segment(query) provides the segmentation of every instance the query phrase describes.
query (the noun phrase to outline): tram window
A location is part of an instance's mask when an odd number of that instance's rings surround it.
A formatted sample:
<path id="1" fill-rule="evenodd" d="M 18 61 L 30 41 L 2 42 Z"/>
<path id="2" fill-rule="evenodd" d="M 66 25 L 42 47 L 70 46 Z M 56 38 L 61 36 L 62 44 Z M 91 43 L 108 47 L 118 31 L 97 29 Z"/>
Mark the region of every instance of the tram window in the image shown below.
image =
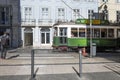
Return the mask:
<path id="1" fill-rule="evenodd" d="M 94 29 L 94 37 L 96 38 L 100 37 L 100 29 Z"/>
<path id="2" fill-rule="evenodd" d="M 101 37 L 104 38 L 106 37 L 107 39 L 107 29 L 101 29 Z"/>
<path id="3" fill-rule="evenodd" d="M 108 29 L 108 37 L 114 37 L 114 29 Z"/>
<path id="4" fill-rule="evenodd" d="M 57 36 L 57 31 L 58 33 L 56 26 L 54 29 L 54 36 Z"/>
<path id="5" fill-rule="evenodd" d="M 60 44 L 66 44 L 67 42 L 67 37 L 60 37 Z"/>
<path id="6" fill-rule="evenodd" d="M 60 36 L 66 36 L 67 34 L 67 28 L 60 28 Z"/>
<path id="7" fill-rule="evenodd" d="M 87 31 L 87 37 L 90 37 L 90 28 L 88 28 Z"/>
<path id="8" fill-rule="evenodd" d="M 85 29 L 79 29 L 79 37 L 85 37 Z"/>
<path id="9" fill-rule="evenodd" d="M 120 28 L 118 31 L 118 38 L 120 38 Z"/>
<path id="10" fill-rule="evenodd" d="M 77 28 L 71 28 L 71 37 L 78 37 L 78 33 Z"/>

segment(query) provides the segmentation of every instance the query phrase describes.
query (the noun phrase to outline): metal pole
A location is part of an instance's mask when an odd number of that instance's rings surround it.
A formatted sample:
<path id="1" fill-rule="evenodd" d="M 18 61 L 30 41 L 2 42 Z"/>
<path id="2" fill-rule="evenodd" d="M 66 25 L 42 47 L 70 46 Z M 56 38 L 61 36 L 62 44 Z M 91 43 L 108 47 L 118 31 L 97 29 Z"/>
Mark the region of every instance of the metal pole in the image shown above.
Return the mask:
<path id="1" fill-rule="evenodd" d="M 82 77 L 82 52 L 80 48 L 79 53 L 79 76 Z"/>
<path id="2" fill-rule="evenodd" d="M 92 10 L 90 10 L 90 57 L 92 57 L 93 50 L 92 49 Z"/>
<path id="3" fill-rule="evenodd" d="M 29 80 L 35 80 L 34 77 L 34 50 L 32 50 L 31 53 L 31 79 Z"/>

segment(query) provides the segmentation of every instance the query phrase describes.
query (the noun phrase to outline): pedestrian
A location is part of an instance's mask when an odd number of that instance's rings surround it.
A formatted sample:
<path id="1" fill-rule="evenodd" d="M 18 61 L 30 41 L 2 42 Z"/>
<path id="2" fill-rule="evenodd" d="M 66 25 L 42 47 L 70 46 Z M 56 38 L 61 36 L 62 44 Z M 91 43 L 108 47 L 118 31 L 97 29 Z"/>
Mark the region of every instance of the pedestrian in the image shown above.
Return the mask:
<path id="1" fill-rule="evenodd" d="M 0 37 L 0 52 L 1 50 L 1 35 Z"/>
<path id="2" fill-rule="evenodd" d="M 1 57 L 2 59 L 6 59 L 7 49 L 9 45 L 9 37 L 8 33 L 5 32 L 1 38 Z"/>

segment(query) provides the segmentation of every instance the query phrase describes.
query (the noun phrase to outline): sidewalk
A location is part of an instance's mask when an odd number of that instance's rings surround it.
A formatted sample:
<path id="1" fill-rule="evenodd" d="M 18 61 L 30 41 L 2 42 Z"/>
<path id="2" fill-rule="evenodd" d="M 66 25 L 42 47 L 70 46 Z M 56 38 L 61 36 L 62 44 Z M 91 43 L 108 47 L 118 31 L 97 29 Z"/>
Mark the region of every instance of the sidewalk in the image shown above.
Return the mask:
<path id="1" fill-rule="evenodd" d="M 116 56 L 111 58 L 111 60 L 104 57 L 95 57 L 93 58 L 83 57 L 82 62 L 83 64 L 82 66 L 83 70 L 82 68 L 83 75 L 82 73 L 82 78 L 79 78 L 78 74 L 76 73 L 79 73 L 79 56 L 77 53 L 73 52 L 65 53 L 67 52 L 53 52 L 50 50 L 39 50 L 41 51 L 37 51 L 35 55 L 35 66 L 36 80 L 119 80 L 120 78 L 120 74 L 115 72 L 115 71 L 108 68 L 105 66 L 112 66 L 116 67 L 113 69 L 119 69 L 117 70 L 119 73 L 120 67 L 120 63 L 115 61 L 119 60 L 119 55 L 117 58 Z M 29 51 L 27 54 L 26 50 L 24 54 L 24 52 L 19 50 L 20 51 L 14 51 L 10 53 L 7 54 L 7 56 L 8 60 L 0 60 L 0 80 L 28 80 L 30 79 L 31 71 L 31 55 Z M 117 67 L 113 66 L 116 65 L 117 65 Z M 114 57 L 115 59 L 115 60 L 113 59 Z"/>

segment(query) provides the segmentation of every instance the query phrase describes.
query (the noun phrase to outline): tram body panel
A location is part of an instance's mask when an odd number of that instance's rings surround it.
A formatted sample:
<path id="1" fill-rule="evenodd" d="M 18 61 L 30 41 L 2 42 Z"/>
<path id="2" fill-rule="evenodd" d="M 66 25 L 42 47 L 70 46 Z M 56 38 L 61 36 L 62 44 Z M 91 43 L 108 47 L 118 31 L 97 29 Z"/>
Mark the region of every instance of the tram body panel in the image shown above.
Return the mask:
<path id="1" fill-rule="evenodd" d="M 67 43 L 62 44 L 61 42 L 60 44 L 60 37 L 54 37 L 54 41 L 53 46 L 62 46 L 75 47 L 89 47 L 90 45 L 90 39 L 84 38 L 67 38 Z M 97 47 L 113 47 L 117 46 L 117 39 L 102 39 L 96 38 L 98 39 L 94 38 L 93 39 L 93 43 L 96 43 Z"/>
<path id="2" fill-rule="evenodd" d="M 117 43 L 116 44 L 116 39 L 109 39 L 105 38 L 107 39 L 101 38 L 103 39 L 99 38 L 93 38 L 93 41 L 91 42 L 96 43 L 97 47 L 113 47 L 114 46 L 115 47 Z M 89 42 L 87 43 L 91 44 Z M 91 40 L 87 40 L 89 41 Z"/>
<path id="3" fill-rule="evenodd" d="M 68 46 L 71 47 L 87 47 L 88 46 L 87 42 L 87 38 L 68 38 Z"/>

